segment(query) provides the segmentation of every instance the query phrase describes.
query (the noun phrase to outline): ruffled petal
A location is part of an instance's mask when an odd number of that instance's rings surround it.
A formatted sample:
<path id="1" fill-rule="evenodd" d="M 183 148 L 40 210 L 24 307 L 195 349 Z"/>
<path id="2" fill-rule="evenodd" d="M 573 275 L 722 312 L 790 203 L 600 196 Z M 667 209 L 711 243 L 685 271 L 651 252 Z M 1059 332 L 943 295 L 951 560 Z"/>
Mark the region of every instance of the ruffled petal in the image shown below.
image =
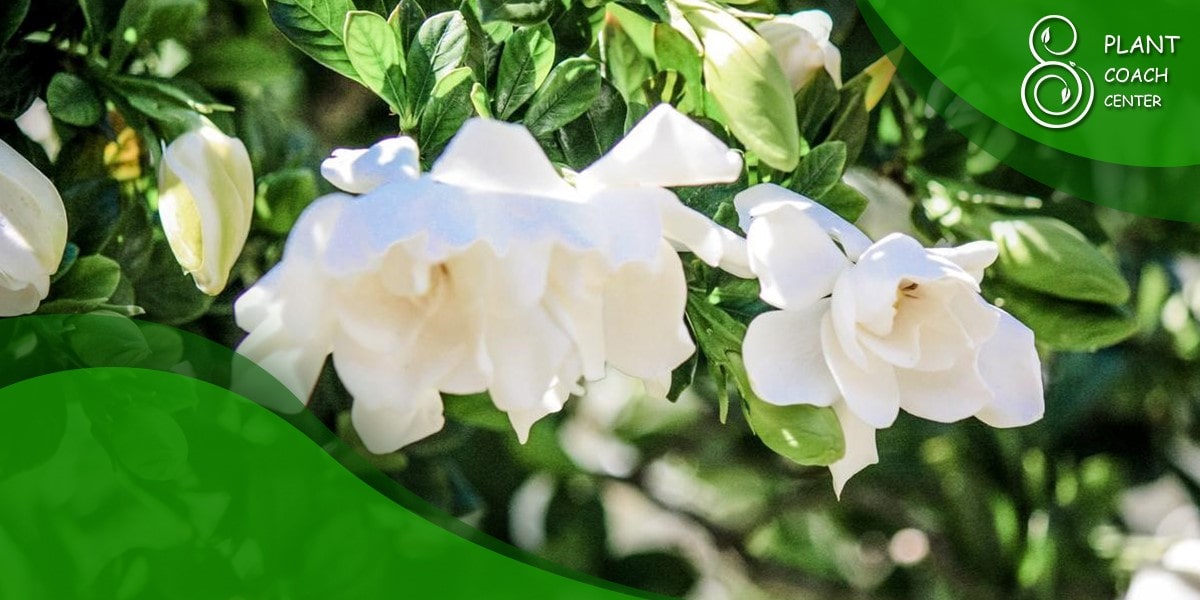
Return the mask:
<path id="1" fill-rule="evenodd" d="M 963 354 L 961 361 L 949 369 L 938 371 L 918 371 L 907 369 L 898 369 L 896 373 L 900 395 L 900 407 L 918 417 L 937 422 L 950 423 L 975 415 L 982 408 L 991 402 L 992 394 L 978 371 L 976 353 Z"/>
<path id="2" fill-rule="evenodd" d="M 541 196 L 571 200 L 575 195 L 574 189 L 560 176 L 528 130 L 522 126 L 494 120 L 476 118 L 467 121 L 451 141 L 431 170 L 430 175 L 437 182 L 469 189 L 517 194 L 525 196 Z"/>
<path id="3" fill-rule="evenodd" d="M 876 443 L 876 429 L 861 419 L 843 402 L 833 404 L 833 408 L 841 424 L 845 445 L 845 453 L 841 459 L 829 465 L 836 495 L 839 497 L 847 481 L 863 469 L 879 461 Z"/>
<path id="4" fill-rule="evenodd" d="M 747 230 L 747 244 L 751 269 L 760 279 L 762 300 L 779 308 L 791 309 L 807 307 L 831 293 L 838 276 L 852 264 L 834 242 L 810 216 L 794 203 L 771 204 L 769 211 L 759 212 Z"/>
<path id="5" fill-rule="evenodd" d="M 490 389 L 492 398 L 497 407 L 508 414 L 519 438 L 524 443 L 533 423 L 546 415 L 561 409 L 564 397 L 554 393 L 560 385 L 575 385 L 575 381 L 566 382 L 561 370 L 568 362 L 568 356 L 571 352 L 571 340 L 544 310 L 536 307 L 519 314 L 490 317 L 483 326 L 488 353 L 494 369 Z"/>
<path id="6" fill-rule="evenodd" d="M 831 372 L 849 408 L 861 419 L 877 429 L 886 428 L 894 422 L 899 412 L 900 400 L 896 369 L 869 353 L 865 354 L 865 366 L 860 366 L 848 357 L 842 348 L 833 329 L 832 319 L 827 316 L 822 322 L 822 349 Z"/>
<path id="7" fill-rule="evenodd" d="M 347 192 L 357 194 L 365 194 L 394 179 L 416 179 L 420 174 L 419 151 L 415 141 L 408 137 L 395 137 L 382 140 L 367 149 L 336 149 L 321 165 L 322 176 L 335 186 Z"/>
<path id="8" fill-rule="evenodd" d="M 671 247 L 663 241 L 658 264 L 652 267 L 636 264 L 627 265 L 613 275 L 605 289 L 604 302 L 604 320 L 605 342 L 608 360 L 611 365 L 629 376 L 647 379 L 653 378 L 682 364 L 694 351 L 694 346 L 683 321 L 687 290 L 680 259 Z"/>
<path id="9" fill-rule="evenodd" d="M 829 406 L 841 395 L 826 363 L 821 343 L 821 328 L 822 318 L 828 310 L 828 301 L 822 300 L 804 309 L 766 312 L 756 317 L 750 324 L 743 342 L 743 355 L 745 367 L 754 392 L 765 401 L 780 406 L 803 404 Z"/>
<path id="10" fill-rule="evenodd" d="M 855 262 L 871 245 L 872 241 L 852 224 L 834 213 L 819 203 L 774 184 L 759 184 L 742 192 L 735 196 L 734 203 L 740 218 L 739 226 L 747 232 L 752 220 L 758 215 L 774 210 L 773 203 L 780 202 L 792 204 L 801 210 L 840 245 L 846 256 Z"/>
<path id="11" fill-rule="evenodd" d="M 426 388 L 419 390 L 408 390 L 405 398 L 375 403 L 364 401 L 357 396 L 351 408 L 351 418 L 355 429 L 367 450 L 378 455 L 393 452 L 405 446 L 425 438 L 441 430 L 444 425 L 443 406 L 440 395 L 436 389 Z"/>
<path id="12" fill-rule="evenodd" d="M 985 269 L 995 262 L 999 253 L 998 245 L 990 241 L 975 241 L 960 246 L 949 248 L 937 248 L 927 249 L 930 254 L 946 259 L 959 267 L 969 274 L 977 282 L 982 283 Z"/>
<path id="13" fill-rule="evenodd" d="M 1041 367 L 1034 342 L 1034 334 L 1030 329 L 1002 310 L 993 307 L 994 311 L 1000 315 L 998 327 L 994 335 L 983 347 L 979 357 L 979 366 L 981 373 L 993 396 L 992 402 L 975 415 L 985 423 L 994 427 L 1014 427 L 1027 425 L 1040 420 L 1044 412 L 1044 397 Z"/>
<path id="14" fill-rule="evenodd" d="M 580 188 L 599 187 L 635 187 L 642 186 L 667 187 L 701 185 L 734 181 L 742 174 L 742 157 L 703 127 L 682 114 L 669 104 L 661 104 L 652 110 L 607 153 L 579 175 L 576 181 Z"/>
<path id="15" fill-rule="evenodd" d="M 664 237 L 682 250 L 690 251 L 707 264 L 718 267 L 738 277 L 753 278 L 754 274 L 750 267 L 746 240 L 714 222 L 702 214 L 684 205 L 672 194 L 667 193 L 658 197 Z"/>

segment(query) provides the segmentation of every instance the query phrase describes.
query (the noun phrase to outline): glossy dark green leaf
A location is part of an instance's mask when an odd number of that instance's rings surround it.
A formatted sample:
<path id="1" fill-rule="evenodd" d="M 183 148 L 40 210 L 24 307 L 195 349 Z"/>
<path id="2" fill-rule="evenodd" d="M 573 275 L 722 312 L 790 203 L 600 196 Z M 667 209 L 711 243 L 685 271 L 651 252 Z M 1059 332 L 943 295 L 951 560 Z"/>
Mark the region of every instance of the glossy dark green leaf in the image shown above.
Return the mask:
<path id="1" fill-rule="evenodd" d="M 810 142 L 815 141 L 823 126 L 838 108 L 840 101 L 840 94 L 832 79 L 822 70 L 807 84 L 797 92 L 795 99 L 799 125 L 802 137 Z"/>
<path id="2" fill-rule="evenodd" d="M 546 20 L 553 13 L 555 6 L 554 0 L 478 0 L 484 22 L 502 21 L 518 25 L 535 25 Z"/>
<path id="3" fill-rule="evenodd" d="M 285 235 L 289 232 L 301 213 L 319 194 L 317 179 L 311 168 L 295 168 L 272 173 L 261 178 L 258 184 L 256 196 L 255 211 L 259 223 L 266 229 L 278 235 Z"/>
<path id="4" fill-rule="evenodd" d="M 107 302 L 117 290 L 121 277 L 121 268 L 117 262 L 100 254 L 78 258 L 68 271 L 56 281 L 51 291 L 50 300 L 42 304 L 39 310 L 42 314 L 88 312 Z"/>
<path id="5" fill-rule="evenodd" d="M 996 304 L 1032 329 L 1038 342 L 1053 349 L 1065 351 L 1092 351 L 1119 343 L 1138 332 L 1138 321 L 1130 311 L 1102 304 L 1071 301 L 994 281 L 985 285 L 985 291 L 995 299 Z"/>
<path id="6" fill-rule="evenodd" d="M 832 189 L 841 179 L 846 163 L 846 145 L 839 141 L 831 141 L 817 146 L 804 156 L 792 177 L 789 187 L 795 192 L 812 199 L 819 198 Z"/>
<path id="7" fill-rule="evenodd" d="M 558 139 L 568 165 L 577 170 L 581 170 L 597 160 L 617 143 L 623 137 L 626 114 L 626 106 L 619 92 L 607 82 L 602 82 L 599 94 L 583 116 L 572 121 L 559 130 Z"/>
<path id="8" fill-rule="evenodd" d="M 553 68 L 545 83 L 532 98 L 524 118 L 524 124 L 535 135 L 544 135 L 552 132 L 582 115 L 592 104 L 600 94 L 601 76 L 597 62 L 584 58 L 574 58 L 563 62 Z"/>
<path id="9" fill-rule="evenodd" d="M 435 159 L 449 141 L 473 113 L 473 108 L 470 95 L 474 82 L 471 78 L 471 69 L 462 67 L 449 73 L 435 84 L 430 100 L 421 115 L 418 142 L 424 158 L 431 161 Z"/>
<path id="10" fill-rule="evenodd" d="M 853 187 L 839 181 L 816 200 L 821 204 L 848 221 L 854 222 L 862 215 L 869 202 L 868 198 Z"/>
<path id="11" fill-rule="evenodd" d="M 266 0 L 269 15 L 272 21 L 285 37 L 298 48 L 322 64 L 347 77 L 358 80 L 358 76 L 346 53 L 343 37 L 346 14 L 356 9 L 351 0 Z"/>
<path id="12" fill-rule="evenodd" d="M 54 76 L 47 91 L 47 105 L 52 116 L 65 123 L 81 127 L 86 127 L 96 124 L 103 115 L 103 103 L 91 84 L 77 76 L 62 71 Z"/>
<path id="13" fill-rule="evenodd" d="M 495 114 L 502 119 L 507 119 L 530 99 L 545 81 L 552 68 L 555 52 L 554 36 L 549 27 L 543 24 L 535 27 L 518 28 L 504 43 L 500 61 L 495 90 Z"/>
<path id="14" fill-rule="evenodd" d="M 30 7 L 31 0 L 7 0 L 0 8 L 0 46 L 6 44 L 24 20 L 27 13 Z"/>
<path id="15" fill-rule="evenodd" d="M 436 14 L 423 23 L 419 29 L 416 39 L 408 51 L 406 75 L 406 91 L 410 108 L 406 129 L 415 125 L 421 109 L 428 102 L 435 83 L 463 64 L 468 44 L 469 31 L 462 15 L 456 11 Z"/>

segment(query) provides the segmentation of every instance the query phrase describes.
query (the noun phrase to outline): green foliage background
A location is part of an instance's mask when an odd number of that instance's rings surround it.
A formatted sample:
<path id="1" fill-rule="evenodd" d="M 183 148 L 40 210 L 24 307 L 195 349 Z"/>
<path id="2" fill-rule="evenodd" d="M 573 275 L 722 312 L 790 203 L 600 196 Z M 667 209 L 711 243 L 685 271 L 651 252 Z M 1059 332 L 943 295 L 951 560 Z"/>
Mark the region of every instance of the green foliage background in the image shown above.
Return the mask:
<path id="1" fill-rule="evenodd" d="M 675 396 L 691 381 L 693 391 L 673 404 L 632 401 L 617 419 L 613 436 L 639 452 L 629 474 L 596 474 L 565 453 L 558 434 L 584 418 L 576 402 L 534 427 L 530 443 L 521 447 L 485 397 L 448 398 L 445 431 L 393 455 L 369 459 L 414 492 L 504 541 L 540 540 L 534 549 L 557 563 L 640 588 L 670 594 L 700 593 L 708 579 L 719 581 L 737 598 L 1098 598 L 1118 596 L 1136 565 L 1162 548 L 1121 504 L 1129 490 L 1155 482 L 1179 487 L 1192 505 L 1200 504 L 1200 465 L 1195 460 L 1200 404 L 1200 281 L 1196 227 L 1101 209 L 1030 180 L 968 144 L 898 79 L 871 111 L 863 104 L 872 77 L 855 77 L 883 55 L 850 0 L 810 3 L 765 0 L 737 8 L 773 14 L 820 6 L 832 15 L 847 84 L 839 91 L 824 74 L 790 100 L 742 66 L 706 64 L 670 21 L 664 2 L 561 0 L 455 2 L 356 0 L 19 0 L 0 10 L 0 136 L 52 177 L 67 202 L 71 242 L 42 313 L 109 312 L 175 325 L 233 347 L 243 335 L 232 320 L 232 301 L 277 261 L 290 225 L 309 202 L 330 189 L 314 169 L 334 147 L 363 147 L 401 130 L 419 139 L 427 166 L 466 118 L 477 113 L 526 124 L 555 162 L 578 170 L 598 157 L 654 104 L 668 100 L 749 154 L 745 181 L 679 192 L 684 201 L 732 227 L 731 196 L 752 182 L 775 181 L 817 199 L 850 219 L 862 214 L 868 199 L 841 180 L 851 165 L 896 183 L 906 197 L 892 221 L 930 242 L 996 239 L 1003 255 L 988 274 L 985 294 L 1036 330 L 1046 370 L 1047 408 L 1043 422 L 1020 430 L 995 431 L 972 422 L 947 427 L 906 417 L 878 436 L 882 462 L 855 477 L 837 502 L 823 465 L 838 455 L 836 439 L 793 447 L 771 441 L 795 422 L 818 423 L 822 412 L 770 414 L 749 396 L 735 351 L 745 323 L 763 308 L 755 286 L 693 264 L 689 316 L 702 352 L 676 374 Z M 254 229 L 227 291 L 210 300 L 181 274 L 155 221 L 154 167 L 163 142 L 184 131 L 199 113 L 246 142 L 259 186 Z M 611 527 L 637 501 L 677 516 L 670 529 L 691 540 L 629 550 Z M 12 122 L 38 96 L 48 101 L 63 148 L 53 164 Z M 309 407 L 353 443 L 346 415 L 350 399 L 329 368 Z M 718 37 L 736 29 L 723 7 L 685 2 L 686 21 Z M 925 533 L 931 550 L 916 564 L 901 564 L 888 549 L 894 534 L 912 527 Z M 780 118 L 768 123 L 745 121 L 734 91 L 746 89 Z M 547 490 L 541 510 L 528 510 L 529 491 Z"/>

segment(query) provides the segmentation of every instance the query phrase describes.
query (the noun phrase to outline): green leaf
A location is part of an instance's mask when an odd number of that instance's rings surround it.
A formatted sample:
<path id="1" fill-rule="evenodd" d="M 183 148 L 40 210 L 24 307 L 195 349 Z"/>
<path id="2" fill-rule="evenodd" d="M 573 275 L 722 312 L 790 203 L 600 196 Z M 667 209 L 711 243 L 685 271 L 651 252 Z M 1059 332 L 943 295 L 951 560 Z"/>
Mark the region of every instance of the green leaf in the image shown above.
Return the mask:
<path id="1" fill-rule="evenodd" d="M 555 5 L 552 0 L 478 0 L 484 22 L 502 21 L 518 25 L 535 25 L 546 20 L 553 12 Z"/>
<path id="2" fill-rule="evenodd" d="M 269 17 L 275 25 L 291 43 L 321 64 L 351 79 L 358 80 L 358 76 L 346 53 L 343 37 L 346 14 L 356 9 L 351 0 L 266 0 Z"/>
<path id="3" fill-rule="evenodd" d="M 844 143 L 839 141 L 831 141 L 820 145 L 812 149 L 801 161 L 791 180 L 790 189 L 804 196 L 815 199 L 822 196 L 833 188 L 841 179 L 846 162 L 846 147 Z"/>
<path id="4" fill-rule="evenodd" d="M 98 254 L 77 259 L 70 269 L 53 286 L 49 302 L 43 303 L 39 310 L 40 313 L 77 313 L 88 312 L 97 308 L 110 299 L 117 290 L 121 279 L 121 270 L 119 264 L 111 259 Z"/>
<path id="5" fill-rule="evenodd" d="M 627 101 L 641 99 L 641 87 L 643 82 L 651 76 L 649 65 L 632 38 L 625 31 L 618 20 L 614 18 L 607 18 L 602 33 L 602 42 L 603 60 L 609 81 L 618 89 Z"/>
<path id="6" fill-rule="evenodd" d="M 294 168 L 273 173 L 261 178 L 258 184 L 256 196 L 255 211 L 261 225 L 276 235 L 285 235 L 289 232 L 301 213 L 319 194 L 317 179 L 312 170 L 305 168 Z"/>
<path id="7" fill-rule="evenodd" d="M 840 94 L 832 78 L 823 70 L 818 73 L 814 79 L 803 87 L 795 96 L 798 124 L 802 137 L 812 142 L 820 132 L 821 128 L 836 111 L 840 103 Z"/>
<path id="8" fill-rule="evenodd" d="M 486 87 L 475 81 L 470 92 L 470 99 L 476 113 L 485 118 L 494 118 L 491 108 L 491 104 Z"/>
<path id="9" fill-rule="evenodd" d="M 717 378 L 719 394 L 722 386 L 720 382 L 726 376 L 731 377 L 743 399 L 749 423 L 757 436 L 775 452 L 795 462 L 805 465 L 829 465 L 844 455 L 844 441 L 839 421 L 831 408 L 805 405 L 780 407 L 766 403 L 754 393 L 742 360 L 741 348 L 747 327 L 700 295 L 689 293 L 686 313 L 698 346 L 705 355 Z"/>
<path id="10" fill-rule="evenodd" d="M 1130 288 L 1114 264 L 1088 241 L 1081 233 L 1063 221 L 1048 217 L 1031 216 L 1023 218 L 993 221 L 990 225 L 991 237 L 999 245 L 1000 253 L 998 264 L 1005 279 L 1029 289 L 1065 299 L 1112 305 L 1123 305 L 1130 298 Z"/>
<path id="11" fill-rule="evenodd" d="M 846 164 L 854 164 L 865 145 L 869 124 L 869 112 L 866 106 L 865 95 L 870 82 L 869 78 L 856 78 L 842 88 L 839 106 L 835 111 L 836 117 L 832 126 L 827 140 L 840 140 L 846 144 L 847 152 Z"/>
<path id="12" fill-rule="evenodd" d="M 473 108 L 470 94 L 474 83 L 471 77 L 472 72 L 470 68 L 462 67 L 451 72 L 437 82 L 432 92 L 430 101 L 423 112 L 420 121 L 420 132 L 418 143 L 422 153 L 431 162 L 472 114 Z"/>
<path id="13" fill-rule="evenodd" d="M 150 481 L 168 481 L 181 475 L 186 471 L 189 448 L 187 439 L 182 429 L 173 417 L 157 407 L 144 405 L 131 405 L 114 412 L 112 421 L 108 425 L 111 429 L 111 451 L 114 459 L 136 476 Z"/>
<path id="14" fill-rule="evenodd" d="M 373 12 L 365 11 L 351 11 L 346 17 L 344 32 L 345 51 L 361 82 L 369 89 L 384 99 L 395 113 L 399 114 L 406 104 L 404 74 L 404 56 L 397 31 L 389 25 L 383 17 Z"/>
<path id="15" fill-rule="evenodd" d="M 867 198 L 855 188 L 839 181 L 829 191 L 817 198 L 818 202 L 838 215 L 851 222 L 856 221 L 866 208 L 869 202 Z"/>
<path id="16" fill-rule="evenodd" d="M 469 31 L 462 15 L 456 11 L 436 14 L 423 23 L 418 31 L 417 38 L 409 49 L 408 57 L 406 87 L 410 111 L 407 116 L 407 129 L 416 124 L 420 109 L 428 102 L 435 83 L 462 65 L 467 50 Z"/>
<path id="17" fill-rule="evenodd" d="M 97 93 L 88 82 L 70 73 L 60 72 L 54 76 L 47 91 L 47 105 L 52 116 L 65 123 L 81 127 L 88 127 L 97 123 L 103 115 L 103 104 Z"/>
<path id="18" fill-rule="evenodd" d="M 780 455 L 802 465 L 828 465 L 840 459 L 845 451 L 844 442 L 837 416 L 831 409 L 807 405 L 776 406 L 752 397 L 748 402 L 748 419 L 751 427 L 764 444 Z"/>
<path id="19" fill-rule="evenodd" d="M 409 48 L 416 39 L 420 27 L 426 19 L 426 15 L 419 3 L 414 0 L 403 0 L 396 5 L 388 18 L 388 23 L 400 36 L 400 44 L 403 50 Z"/>
<path id="20" fill-rule="evenodd" d="M 705 86 L 711 93 L 727 124 L 739 141 L 768 165 L 786 172 L 794 170 L 800 158 L 800 138 L 793 95 L 787 79 L 767 42 L 735 16 L 708 4 L 690 1 L 680 3 L 686 20 L 698 35 L 704 47 L 711 50 L 704 54 L 704 72 Z"/>
<path id="21" fill-rule="evenodd" d="M 543 24 L 536 27 L 527 27 L 518 29 L 505 41 L 501 55 L 495 93 L 495 114 L 502 119 L 507 119 L 530 99 L 545 81 L 552 68 L 555 52 L 554 36 L 549 27 Z"/>
<path id="22" fill-rule="evenodd" d="M 558 140 L 568 164 L 574 169 L 581 170 L 597 160 L 620 140 L 625 131 L 626 106 L 619 92 L 611 85 L 606 82 L 602 82 L 599 95 L 583 116 L 570 122 L 558 131 Z"/>
<path id="23" fill-rule="evenodd" d="M 994 299 L 996 304 L 1032 329 L 1038 342 L 1053 349 L 1064 351 L 1092 351 L 1119 343 L 1138 332 L 1138 320 L 1130 311 L 1102 304 L 1071 301 L 994 281 L 985 284 L 985 293 Z"/>
<path id="24" fill-rule="evenodd" d="M 692 108 L 697 112 L 703 112 L 703 105 L 705 96 L 703 86 L 703 64 L 700 51 L 680 33 L 666 24 L 657 23 L 653 27 L 652 33 L 656 62 L 660 70 L 674 70 L 684 77 L 686 100 L 692 104 L 681 103 L 680 110 L 687 112 Z"/>
<path id="25" fill-rule="evenodd" d="M 462 423 L 482 429 L 507 433 L 511 432 L 512 426 L 508 416 L 497 408 L 487 392 L 469 395 L 451 395 L 447 394 L 443 396 L 445 415 L 447 419 Z"/>
<path id="26" fill-rule="evenodd" d="M 597 98 L 600 93 L 601 78 L 599 68 L 596 62 L 585 58 L 574 58 L 564 61 L 552 69 L 545 83 L 532 98 L 524 118 L 524 124 L 536 136 L 550 133 L 581 116 Z"/>
<path id="27" fill-rule="evenodd" d="M 24 20 L 30 7 L 31 0 L 7 0 L 0 8 L 0 46 L 5 45 L 16 31 Z"/>

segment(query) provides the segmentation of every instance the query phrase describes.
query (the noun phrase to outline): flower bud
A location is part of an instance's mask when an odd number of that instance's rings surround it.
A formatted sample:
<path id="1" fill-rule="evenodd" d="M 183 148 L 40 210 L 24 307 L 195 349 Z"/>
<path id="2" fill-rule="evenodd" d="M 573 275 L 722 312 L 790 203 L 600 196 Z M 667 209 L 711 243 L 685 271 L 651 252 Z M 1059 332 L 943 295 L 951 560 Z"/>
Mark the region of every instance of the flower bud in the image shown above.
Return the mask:
<path id="1" fill-rule="evenodd" d="M 198 288 L 206 294 L 217 295 L 226 286 L 230 272 L 248 236 L 254 205 L 254 180 L 248 153 L 240 140 L 226 135 L 210 123 L 178 137 L 166 148 L 159 169 L 159 212 L 166 237 L 179 264 L 192 275 Z"/>
<path id="2" fill-rule="evenodd" d="M 62 258 L 67 238 L 67 226 L 65 209 L 61 197 L 51 181 L 9 145 L 0 140 L 0 316 L 14 316 L 33 312 L 48 293 L 51 275 L 56 271 Z"/>
<path id="3" fill-rule="evenodd" d="M 819 10 L 808 10 L 789 15 L 780 15 L 757 26 L 758 33 L 768 42 L 791 84 L 793 91 L 797 91 L 813 79 L 824 68 L 838 87 L 842 84 L 840 50 L 829 41 L 833 23 L 828 14 Z"/>

